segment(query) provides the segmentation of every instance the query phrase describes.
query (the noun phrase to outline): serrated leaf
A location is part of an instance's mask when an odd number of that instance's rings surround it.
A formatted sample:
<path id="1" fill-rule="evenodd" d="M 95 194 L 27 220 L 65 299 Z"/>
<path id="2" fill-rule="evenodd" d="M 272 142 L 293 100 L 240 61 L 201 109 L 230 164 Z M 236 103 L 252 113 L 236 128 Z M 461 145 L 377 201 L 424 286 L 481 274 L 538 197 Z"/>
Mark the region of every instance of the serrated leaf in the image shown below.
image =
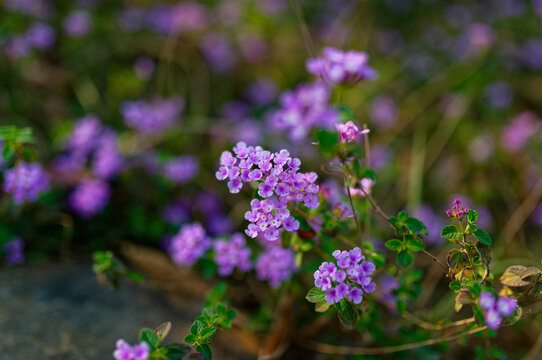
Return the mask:
<path id="1" fill-rule="evenodd" d="M 193 344 L 196 343 L 197 339 L 198 339 L 196 335 L 192 334 L 188 334 L 184 339 L 183 341 L 191 345 L 195 345 Z"/>
<path id="2" fill-rule="evenodd" d="M 396 258 L 398 265 L 404 268 L 408 267 L 412 262 L 413 261 L 413 257 L 409 250 L 403 250 L 398 253 Z"/>
<path id="3" fill-rule="evenodd" d="M 145 328 L 141 330 L 141 331 L 138 338 L 140 342 L 143 341 L 147 343 L 151 346 L 152 349 L 156 349 L 159 345 L 160 343 L 160 339 L 156 333 L 151 329 L 147 328 Z"/>
<path id="4" fill-rule="evenodd" d="M 447 256 L 447 260 L 448 266 L 450 270 L 453 274 L 456 274 L 462 271 L 468 264 L 468 258 L 467 256 L 462 250 L 458 249 L 454 249 L 450 250 Z"/>
<path id="5" fill-rule="evenodd" d="M 417 239 L 413 238 L 408 240 L 406 245 L 408 249 L 414 252 L 418 252 L 423 250 L 425 247 L 423 242 Z"/>
<path id="6" fill-rule="evenodd" d="M 398 251 L 402 249 L 403 247 L 403 241 L 396 239 L 393 239 L 386 241 L 385 246 L 390 250 L 394 251 Z"/>
<path id="7" fill-rule="evenodd" d="M 205 326 L 206 325 L 202 322 L 198 320 L 192 324 L 192 325 L 190 329 L 191 334 L 195 335 L 199 335 Z"/>
<path id="8" fill-rule="evenodd" d="M 325 300 L 325 292 L 319 288 L 313 287 L 308 292 L 306 296 L 306 300 L 312 303 L 319 303 L 324 300 Z"/>
<path id="9" fill-rule="evenodd" d="M 202 340 L 206 340 L 211 337 L 216 333 L 217 329 L 217 328 L 213 326 L 209 326 L 209 327 L 204 328 L 199 335 Z"/>
<path id="10" fill-rule="evenodd" d="M 478 219 L 478 215 L 477 211 L 473 210 L 474 209 L 469 209 L 467 213 L 467 219 L 469 223 L 474 224 Z"/>
<path id="11" fill-rule="evenodd" d="M 405 226 L 410 230 L 414 232 L 418 232 L 423 234 L 428 236 L 428 232 L 425 224 L 421 221 L 415 218 L 411 217 L 409 217 L 405 222 Z"/>
<path id="12" fill-rule="evenodd" d="M 343 299 L 338 303 L 334 303 L 336 310 L 337 308 L 338 313 L 347 323 L 351 323 L 355 320 L 356 316 L 355 310 L 353 308 L 351 304 L 351 303 L 344 299 Z"/>
<path id="13" fill-rule="evenodd" d="M 443 237 L 450 240 L 457 239 L 461 235 L 458 229 L 453 225 L 448 225 L 443 228 L 441 232 L 441 237 Z"/>
<path id="14" fill-rule="evenodd" d="M 490 246 L 492 245 L 492 240 L 490 236 L 483 230 L 479 228 L 475 230 L 473 234 L 481 243 L 485 245 Z"/>
<path id="15" fill-rule="evenodd" d="M 209 345 L 207 344 L 201 344 L 196 347 L 196 351 L 202 354 L 205 360 L 212 360 L 212 351 Z"/>
<path id="16" fill-rule="evenodd" d="M 397 220 L 402 223 L 404 223 L 408 218 L 408 213 L 406 211 L 402 210 L 397 215 Z"/>
<path id="17" fill-rule="evenodd" d="M 460 282 L 458 281 L 453 281 L 449 283 L 449 288 L 454 291 L 459 291 L 461 288 L 462 287 Z"/>

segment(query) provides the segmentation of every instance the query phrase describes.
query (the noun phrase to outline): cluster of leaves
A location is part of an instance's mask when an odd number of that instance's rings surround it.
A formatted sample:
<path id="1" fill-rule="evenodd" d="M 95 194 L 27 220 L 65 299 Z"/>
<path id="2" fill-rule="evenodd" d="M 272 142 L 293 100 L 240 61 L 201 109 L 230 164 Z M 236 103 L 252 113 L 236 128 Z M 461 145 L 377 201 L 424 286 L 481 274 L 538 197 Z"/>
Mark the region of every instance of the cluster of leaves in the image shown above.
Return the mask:
<path id="1" fill-rule="evenodd" d="M 508 295 L 512 295 L 518 297 L 524 297 L 528 295 L 534 298 L 538 298 L 542 292 L 542 271 L 535 267 L 527 267 L 520 265 L 515 265 L 508 267 L 500 278 L 500 282 L 504 285 L 504 292 Z"/>
<path id="2" fill-rule="evenodd" d="M 141 274 L 126 267 L 122 262 L 122 261 L 115 257 L 112 251 L 97 251 L 93 253 L 93 270 L 96 275 L 98 282 L 102 285 L 108 285 L 116 289 L 121 288 L 121 279 L 126 278 L 137 283 L 143 282 L 144 278 Z"/>
<path id="3" fill-rule="evenodd" d="M 475 223 L 478 221 L 478 213 L 474 210 L 470 209 L 467 213 L 466 220 L 466 227 L 463 229 L 462 221 L 458 221 L 459 228 L 454 225 L 449 225 L 444 227 L 441 232 L 441 236 L 447 239 L 460 247 L 450 250 L 447 256 L 447 263 L 451 280 L 450 287 L 452 290 L 457 291 L 465 287 L 472 287 L 475 282 L 481 282 L 492 278 L 489 268 L 492 256 L 492 252 L 490 247 L 492 243 L 491 237 Z M 472 242 L 468 239 L 474 239 Z"/>
<path id="4" fill-rule="evenodd" d="M 209 344 L 214 334 L 220 329 L 231 329 L 233 320 L 236 316 L 236 311 L 227 307 L 224 298 L 227 288 L 226 283 L 219 283 L 208 293 L 202 310 L 202 314 L 196 318 L 190 328 L 190 333 L 183 339 L 186 343 L 195 348 L 196 352 L 202 354 L 205 360 L 212 360 L 212 351 Z"/>
<path id="5" fill-rule="evenodd" d="M 3 144 L 2 152 L 2 156 L 5 161 L 9 160 L 16 154 L 20 154 L 22 147 L 26 144 L 30 144 L 34 142 L 34 138 L 33 134 L 32 129 L 27 127 L 23 128 L 19 128 L 15 126 L 2 126 L 0 129 L 0 138 Z"/>
<path id="6" fill-rule="evenodd" d="M 202 358 L 206 360 L 212 360 L 212 351 L 210 345 L 211 338 L 220 329 L 231 329 L 232 325 L 232 321 L 236 316 L 236 311 L 227 307 L 224 298 L 227 288 L 226 283 L 219 283 L 208 293 L 202 310 L 202 314 L 196 318 L 190 328 L 190 333 L 183 339 L 186 344 L 178 343 L 174 343 L 163 346 L 163 342 L 171 329 L 171 323 L 167 322 L 155 329 L 145 328 L 141 330 L 138 340 L 149 344 L 152 349 L 148 360 L 180 360 L 189 355 L 190 358 Z"/>
<path id="7" fill-rule="evenodd" d="M 425 249 L 424 241 L 421 235 L 428 235 L 427 228 L 423 222 L 413 217 L 410 217 L 406 211 L 400 211 L 396 217 L 389 218 L 389 222 L 399 239 L 393 239 L 386 241 L 385 246 L 390 250 L 397 251 L 396 259 L 399 266 L 404 268 L 409 266 L 412 262 L 414 257 L 414 253 Z"/>
<path id="8" fill-rule="evenodd" d="M 145 342 L 149 344 L 151 348 L 151 352 L 148 359 L 151 360 L 180 360 L 190 353 L 190 347 L 184 344 L 175 343 L 162 346 L 164 340 L 168 334 L 171 328 L 171 323 L 168 322 L 161 325 L 157 328 L 153 330 L 149 328 L 145 328 L 141 330 L 138 340 L 141 342 Z"/>

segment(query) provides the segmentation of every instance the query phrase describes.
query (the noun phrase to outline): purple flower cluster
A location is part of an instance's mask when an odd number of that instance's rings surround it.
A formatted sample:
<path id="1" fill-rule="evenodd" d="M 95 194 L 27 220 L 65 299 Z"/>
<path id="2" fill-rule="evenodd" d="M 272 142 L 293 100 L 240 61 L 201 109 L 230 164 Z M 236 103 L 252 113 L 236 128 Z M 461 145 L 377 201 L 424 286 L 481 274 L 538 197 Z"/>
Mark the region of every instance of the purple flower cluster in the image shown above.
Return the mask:
<path id="1" fill-rule="evenodd" d="M 218 240 L 214 243 L 213 247 L 215 254 L 214 260 L 218 266 L 218 272 L 220 276 L 228 276 L 232 274 L 235 267 L 239 268 L 243 272 L 250 270 L 252 266 L 250 260 L 251 251 L 250 248 L 246 247 L 246 243 L 243 235 L 238 233 L 232 235 L 230 241 L 222 240 Z"/>
<path id="2" fill-rule="evenodd" d="M 485 311 L 484 316 L 486 324 L 489 328 L 494 330 L 498 329 L 502 321 L 503 317 L 509 317 L 516 311 L 517 305 L 517 300 L 514 298 L 503 296 L 498 298 L 488 291 L 483 291 L 480 296 L 478 303 Z"/>
<path id="3" fill-rule="evenodd" d="M 90 114 L 78 120 L 75 124 L 66 146 L 67 153 L 58 157 L 55 162 L 55 169 L 61 172 L 67 172 L 79 170 L 91 159 L 93 175 L 101 179 L 107 180 L 111 179 L 119 173 L 124 163 L 124 160 L 118 149 L 117 140 L 117 134 L 111 129 L 103 126 L 100 120 L 97 116 Z"/>
<path id="4" fill-rule="evenodd" d="M 311 130 L 315 127 L 319 127 L 330 128 L 338 122 L 339 116 L 338 112 L 330 106 L 330 89 L 322 82 L 316 82 L 312 84 L 301 84 L 293 91 L 288 91 L 282 94 L 280 101 L 281 108 L 270 116 L 270 125 L 273 129 L 288 132 L 289 136 L 292 141 L 298 141 L 307 137 Z"/>
<path id="5" fill-rule="evenodd" d="M 239 193 L 244 182 L 259 181 L 258 193 L 264 200 L 252 199 L 251 204 L 251 210 L 245 213 L 245 219 L 251 222 L 245 232 L 249 237 L 254 238 L 262 232 L 267 240 L 277 240 L 281 230 L 294 231 L 299 228 L 299 222 L 292 217 L 287 207 L 288 203 L 295 201 L 303 202 L 306 207 L 314 209 L 319 206 L 318 192 L 320 187 L 314 183 L 317 178 L 317 174 L 313 172 L 307 173 L 298 173 L 301 163 L 299 159 L 290 157 L 289 151 L 283 149 L 279 152 L 273 153 L 258 146 L 254 147 L 248 146 L 243 142 L 239 142 L 233 149 L 235 156 L 230 151 L 223 151 L 220 160 L 220 167 L 216 174 L 217 179 L 222 180 L 229 179 L 228 184 L 231 193 Z"/>
<path id="6" fill-rule="evenodd" d="M 340 123 L 335 125 L 339 136 L 340 143 L 350 143 L 354 141 L 360 135 L 368 134 L 370 131 L 369 129 L 365 129 L 360 131 L 358 127 L 351 121 L 344 123 Z"/>
<path id="7" fill-rule="evenodd" d="M 374 69 L 368 65 L 369 57 L 366 53 L 352 50 L 347 52 L 330 47 L 324 49 L 322 57 L 307 60 L 306 65 L 307 71 L 312 74 L 323 78 L 333 83 L 345 83 L 352 84 L 364 79 L 370 80 L 376 78 L 377 75 Z"/>
<path id="8" fill-rule="evenodd" d="M 38 196 L 48 190 L 49 186 L 49 177 L 44 171 L 41 164 L 37 163 L 28 163 L 21 161 L 12 168 L 5 171 L 3 189 L 6 193 L 10 193 L 15 204 L 21 204 L 27 201 L 31 202 L 37 200 Z"/>
<path id="9" fill-rule="evenodd" d="M 189 181 L 194 178 L 197 174 L 199 170 L 199 163 L 198 159 L 194 156 L 186 155 L 188 156 L 181 156 L 171 160 L 167 161 L 163 166 L 162 170 L 164 175 L 173 182 L 180 185 L 185 183 Z"/>
<path id="10" fill-rule="evenodd" d="M 69 202 L 71 208 L 84 218 L 89 218 L 100 212 L 108 203 L 110 195 L 110 188 L 107 182 L 97 179 L 85 179 L 78 185 L 75 188 L 70 195 Z"/>
<path id="11" fill-rule="evenodd" d="M 189 266 L 193 265 L 198 259 L 202 257 L 207 250 L 211 247 L 211 239 L 207 236 L 203 227 L 198 223 L 191 223 L 193 224 L 188 224 L 182 227 L 177 235 L 173 236 L 168 247 L 168 252 L 175 263 L 180 265 Z"/>
<path id="12" fill-rule="evenodd" d="M 372 187 L 374 186 L 374 182 L 372 179 L 368 178 L 362 178 L 359 182 L 359 187 L 350 187 L 350 192 L 352 196 L 357 197 L 364 197 L 371 194 Z"/>
<path id="13" fill-rule="evenodd" d="M 24 251 L 24 243 L 22 239 L 16 237 L 7 242 L 3 245 L 2 249 L 4 253 L 5 257 L 4 262 L 9 266 L 23 263 L 25 258 Z"/>
<path id="14" fill-rule="evenodd" d="M 114 360 L 148 360 L 151 350 L 150 345 L 146 342 L 141 342 L 132 346 L 129 345 L 125 340 L 119 339 L 116 343 L 116 349 L 113 353 Z"/>
<path id="15" fill-rule="evenodd" d="M 370 275 L 375 271 L 375 266 L 371 261 L 366 261 L 362 253 L 361 249 L 357 247 L 349 251 L 335 250 L 332 255 L 337 260 L 337 265 L 332 262 L 323 262 L 314 274 L 315 286 L 325 291 L 326 295 L 325 300 L 330 304 L 338 303 L 345 297 L 354 304 L 362 303 L 363 293 L 371 293 L 377 288 Z"/>
<path id="16" fill-rule="evenodd" d="M 257 259 L 255 267 L 258 279 L 262 281 L 268 281 L 271 287 L 276 288 L 282 284 L 282 282 L 289 280 L 293 274 L 297 269 L 293 252 L 289 249 L 285 249 L 279 246 L 273 246 L 266 249 Z"/>
<path id="17" fill-rule="evenodd" d="M 461 200 L 457 199 L 454 200 L 454 205 L 450 210 L 446 210 L 446 215 L 447 213 L 448 217 L 457 219 L 460 221 L 466 216 L 469 209 L 467 208 L 461 208 L 460 203 L 461 205 Z"/>
<path id="18" fill-rule="evenodd" d="M 52 27 L 42 22 L 36 22 L 24 33 L 15 35 L 9 39 L 4 49 L 5 53 L 12 59 L 17 59 L 26 56 L 33 49 L 45 50 L 51 47 L 55 41 L 55 34 Z"/>
<path id="19" fill-rule="evenodd" d="M 128 101 L 124 102 L 121 106 L 121 111 L 126 125 L 135 129 L 140 132 L 144 133 L 151 134 L 163 131 L 173 126 L 180 117 L 184 109 L 184 101 L 180 98 L 175 97 L 168 99 L 160 98 L 156 98 L 148 102 L 144 100 Z"/>

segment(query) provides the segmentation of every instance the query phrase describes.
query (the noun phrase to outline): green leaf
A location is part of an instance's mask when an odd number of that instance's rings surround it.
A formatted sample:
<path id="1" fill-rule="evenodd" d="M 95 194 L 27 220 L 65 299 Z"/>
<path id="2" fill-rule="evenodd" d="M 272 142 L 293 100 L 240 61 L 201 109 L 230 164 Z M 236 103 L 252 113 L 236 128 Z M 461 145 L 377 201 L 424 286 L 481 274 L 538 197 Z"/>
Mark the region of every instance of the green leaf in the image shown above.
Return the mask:
<path id="1" fill-rule="evenodd" d="M 413 261 L 413 257 L 410 251 L 406 250 L 403 250 L 398 253 L 396 258 L 398 265 L 404 268 L 408 267 L 412 262 Z"/>
<path id="2" fill-rule="evenodd" d="M 407 244 L 406 243 L 408 249 L 414 252 L 422 251 L 425 247 L 423 242 L 417 239 L 413 238 L 412 239 L 408 239 Z"/>
<path id="3" fill-rule="evenodd" d="M 217 329 L 217 328 L 213 326 L 210 326 L 203 329 L 200 334 L 200 337 L 202 340 L 206 340 L 211 337 L 216 333 Z"/>
<path id="4" fill-rule="evenodd" d="M 205 360 L 212 360 L 212 351 L 209 345 L 207 344 L 201 344 L 196 347 L 196 351 L 202 354 Z"/>
<path id="5" fill-rule="evenodd" d="M 190 352 L 188 347 L 184 345 L 176 344 L 169 344 L 171 345 L 167 345 L 164 349 L 168 360 L 180 360 Z"/>
<path id="6" fill-rule="evenodd" d="M 202 334 L 201 333 L 201 331 L 205 328 L 205 324 L 202 322 L 198 320 L 192 324 L 192 325 L 190 329 L 191 334 L 196 335 Z"/>
<path id="7" fill-rule="evenodd" d="M 197 341 L 198 340 L 197 336 L 193 334 L 188 334 L 190 335 L 185 336 L 184 341 L 185 342 L 191 345 L 194 345 Z"/>
<path id="8" fill-rule="evenodd" d="M 339 118 L 341 122 L 354 121 L 356 120 L 356 116 L 353 110 L 349 107 L 343 104 L 337 104 L 336 107 L 338 109 L 339 113 Z"/>
<path id="9" fill-rule="evenodd" d="M 377 180 L 377 176 L 376 174 L 372 169 L 368 168 L 365 168 L 361 170 L 360 175 L 359 173 L 360 178 L 368 178 L 372 180 L 375 185 Z"/>
<path id="10" fill-rule="evenodd" d="M 308 292 L 306 296 L 306 300 L 312 303 L 319 303 L 325 299 L 325 292 L 319 288 L 313 287 Z"/>
<path id="11" fill-rule="evenodd" d="M 447 262 L 450 269 L 453 274 L 456 274 L 460 272 L 468 263 L 468 258 L 466 254 L 459 249 L 451 249 L 447 256 Z"/>
<path id="12" fill-rule="evenodd" d="M 351 304 L 351 303 L 344 299 L 343 299 L 338 303 L 334 304 L 339 314 L 347 323 L 351 323 L 355 320 L 356 316 L 355 310 L 353 308 Z"/>
<path id="13" fill-rule="evenodd" d="M 139 339 L 140 343 L 142 341 L 146 342 L 150 345 L 152 349 L 156 349 L 159 345 L 160 343 L 160 339 L 156 333 L 151 329 L 147 328 L 143 328 L 145 329 L 142 329 L 139 335 Z"/>
<path id="14" fill-rule="evenodd" d="M 393 239 L 386 241 L 385 245 L 389 250 L 396 251 L 403 249 L 404 243 L 403 245 L 403 241 L 396 239 Z"/>
<path id="15" fill-rule="evenodd" d="M 474 209 L 469 209 L 467 213 L 467 217 L 468 223 L 475 224 L 478 219 L 479 215 L 478 215 L 477 211 L 473 210 Z"/>
<path id="16" fill-rule="evenodd" d="M 315 305 L 315 311 L 318 312 L 324 312 L 328 310 L 330 306 L 330 305 L 327 301 L 323 301 L 316 304 Z"/>
<path id="17" fill-rule="evenodd" d="M 408 218 L 408 214 L 405 210 L 401 211 L 397 214 L 397 219 L 400 223 L 404 223 Z"/>
<path id="18" fill-rule="evenodd" d="M 228 319 L 233 320 L 237 315 L 237 311 L 234 309 L 230 309 L 227 311 L 227 315 Z"/>
<path id="19" fill-rule="evenodd" d="M 462 287 L 460 282 L 458 281 L 453 281 L 449 283 L 449 288 L 454 291 L 459 291 Z"/>
<path id="20" fill-rule="evenodd" d="M 324 153 L 329 153 L 333 152 L 334 147 L 338 144 L 339 140 L 337 132 L 333 130 L 333 132 L 321 129 L 317 131 L 316 138 L 320 151 Z"/>
<path id="21" fill-rule="evenodd" d="M 482 243 L 485 245 L 490 246 L 492 245 L 492 240 L 490 236 L 483 230 L 479 228 L 478 229 L 474 231 L 473 235 Z"/>
<path id="22" fill-rule="evenodd" d="M 424 223 L 416 218 L 410 217 L 405 221 L 405 226 L 410 230 L 414 232 L 418 232 L 423 234 L 428 236 L 428 232 L 426 227 Z"/>
<path id="23" fill-rule="evenodd" d="M 443 228 L 441 232 L 441 237 L 443 237 L 450 240 L 459 238 L 460 234 L 461 235 L 458 229 L 453 225 L 448 225 Z"/>

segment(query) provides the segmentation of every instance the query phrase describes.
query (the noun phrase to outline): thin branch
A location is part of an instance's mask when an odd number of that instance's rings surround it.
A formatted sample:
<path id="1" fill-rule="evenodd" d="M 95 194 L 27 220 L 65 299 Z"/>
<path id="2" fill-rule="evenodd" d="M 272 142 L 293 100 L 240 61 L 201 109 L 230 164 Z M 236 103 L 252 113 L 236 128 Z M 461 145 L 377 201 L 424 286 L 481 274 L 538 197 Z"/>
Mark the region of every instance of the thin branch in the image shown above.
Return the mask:
<path id="1" fill-rule="evenodd" d="M 394 346 L 380 347 L 354 347 L 333 345 L 309 340 L 307 339 L 301 339 L 297 342 L 299 346 L 319 352 L 327 354 L 346 355 L 377 355 L 394 353 L 402 351 L 414 349 L 448 341 L 451 341 L 483 331 L 487 329 L 487 326 L 483 326 L 463 332 L 452 335 L 417 342 Z"/>
<path id="2" fill-rule="evenodd" d="M 451 280 L 453 280 L 453 277 L 446 266 L 435 256 L 427 251 L 428 250 L 423 249 L 422 252 L 424 254 L 430 257 L 435 263 L 439 265 L 446 274 L 447 277 Z"/>
<path id="3" fill-rule="evenodd" d="M 450 323 L 441 325 L 437 324 L 432 324 L 421 319 L 417 317 L 411 313 L 407 311 L 403 311 L 401 314 L 402 317 L 412 322 L 425 329 L 438 331 L 455 327 L 463 326 L 471 323 L 475 321 L 474 317 L 467 318 Z"/>
<path id="4" fill-rule="evenodd" d="M 345 174 L 344 176 L 344 183 L 347 190 L 347 193 L 354 218 L 358 233 L 360 244 L 361 245 L 363 245 L 363 241 L 361 229 L 358 216 L 354 206 L 351 193 L 350 188 L 347 182 L 347 178 Z"/>

